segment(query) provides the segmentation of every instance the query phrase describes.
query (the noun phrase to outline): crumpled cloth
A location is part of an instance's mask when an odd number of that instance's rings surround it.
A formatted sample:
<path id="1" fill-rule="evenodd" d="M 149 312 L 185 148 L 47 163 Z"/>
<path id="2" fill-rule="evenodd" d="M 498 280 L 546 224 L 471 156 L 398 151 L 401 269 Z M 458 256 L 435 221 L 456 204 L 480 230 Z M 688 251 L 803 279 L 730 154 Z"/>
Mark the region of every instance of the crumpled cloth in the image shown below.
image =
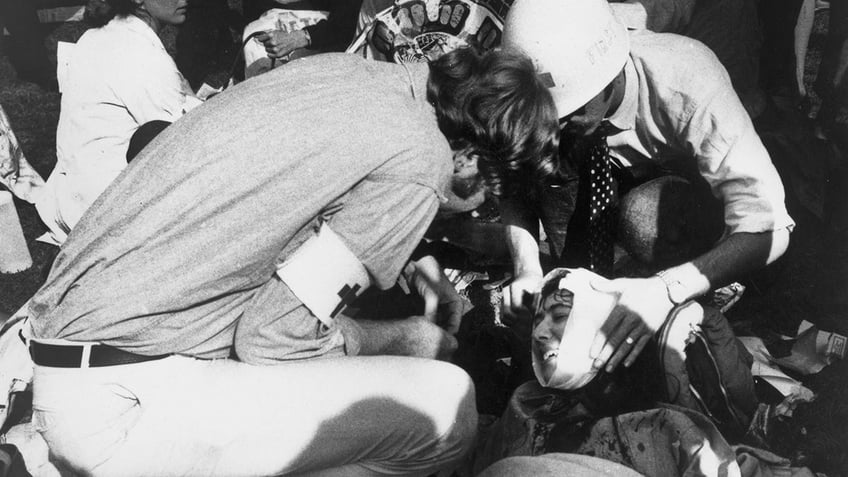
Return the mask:
<path id="1" fill-rule="evenodd" d="M 518 388 L 503 416 L 482 435 L 473 458 L 474 474 L 502 459 L 515 456 L 539 456 L 554 453 L 566 453 L 592 456 L 622 465 L 646 476 L 679 477 L 713 476 L 742 477 L 810 477 L 815 475 L 805 468 L 792 467 L 789 460 L 763 450 L 750 447 L 732 447 L 706 415 L 682 407 L 665 404 L 655 408 L 596 418 L 584 407 L 559 391 L 542 388 L 535 382 L 528 382 Z"/>
<path id="2" fill-rule="evenodd" d="M 0 105 L 0 183 L 17 197 L 30 203 L 34 203 L 45 182 L 38 172 L 28 163 L 12 130 L 9 119 Z"/>

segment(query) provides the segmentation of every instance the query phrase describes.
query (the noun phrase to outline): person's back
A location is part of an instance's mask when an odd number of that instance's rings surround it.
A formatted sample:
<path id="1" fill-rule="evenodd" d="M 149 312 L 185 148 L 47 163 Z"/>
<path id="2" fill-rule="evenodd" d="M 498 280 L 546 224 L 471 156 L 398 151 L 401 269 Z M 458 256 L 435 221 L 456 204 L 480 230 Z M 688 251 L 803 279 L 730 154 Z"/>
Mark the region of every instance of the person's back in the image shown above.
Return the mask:
<path id="1" fill-rule="evenodd" d="M 93 205 L 66 242 L 47 281 L 30 306 L 34 421 L 50 424 L 40 429 L 55 462 L 77 473 L 88 475 L 296 475 L 326 472 L 333 475 L 430 475 L 455 468 L 473 443 L 477 427 L 473 385 L 467 373 L 448 363 L 436 361 L 441 343 L 451 344 L 448 330 L 420 315 L 397 320 L 353 320 L 342 312 L 352 298 L 371 285 L 384 289 L 397 279 L 444 198 L 489 179 L 481 150 L 512 148 L 517 158 L 555 152 L 556 119 L 552 101 L 529 58 L 500 50 L 480 54 L 468 49 L 454 51 L 430 65 L 374 64 L 348 54 L 307 58 L 231 89 L 177 121 L 154 139 Z M 515 126 L 535 137 L 504 138 Z M 489 98 L 491 93 L 513 92 L 520 83 L 521 94 Z M 507 124 L 486 123 L 490 117 L 515 119 Z M 483 100 L 483 109 L 466 108 L 473 99 Z"/>
<path id="2" fill-rule="evenodd" d="M 416 184 L 429 188 L 435 199 L 450 173 L 449 150 L 423 97 L 427 66 L 418 66 L 415 86 L 404 66 L 370 62 L 340 53 L 302 60 L 232 88 L 163 131 L 93 205 L 59 255 L 48 282 L 32 302 L 37 336 L 99 341 L 125 347 L 131 346 L 139 353 L 185 352 L 205 356 L 226 356 L 233 341 L 233 327 L 256 288 L 268 281 L 287 254 L 303 240 L 304 231 L 332 204 L 345 204 L 349 190 L 363 179 Z M 369 260 L 376 250 L 355 250 L 380 286 L 389 286 L 401 264 L 370 264 Z M 166 323 L 176 331 L 167 343 L 158 342 L 158 333 L 143 335 L 155 323 Z M 427 210 L 411 211 L 410 221 L 431 219 Z M 375 214 L 391 204 L 370 204 Z"/>

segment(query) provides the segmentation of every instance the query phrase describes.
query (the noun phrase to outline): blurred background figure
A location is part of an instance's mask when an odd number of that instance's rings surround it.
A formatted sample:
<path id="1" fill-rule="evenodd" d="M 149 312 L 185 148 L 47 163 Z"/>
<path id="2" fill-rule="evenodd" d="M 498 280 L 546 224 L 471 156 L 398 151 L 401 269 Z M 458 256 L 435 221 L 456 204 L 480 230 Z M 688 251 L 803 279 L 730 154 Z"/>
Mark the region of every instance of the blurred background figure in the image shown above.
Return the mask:
<path id="1" fill-rule="evenodd" d="M 795 77 L 795 29 L 804 0 L 758 0 L 759 19 L 763 29 L 763 48 L 760 60 L 761 70 L 761 82 L 767 93 L 771 96 L 783 97 L 792 99 L 793 93 L 797 88 Z"/>
<path id="2" fill-rule="evenodd" d="M 758 62 L 762 40 L 755 0 L 720 0 L 716 1 L 695 0 L 610 0 L 615 13 L 628 28 L 644 28 L 659 33 L 675 33 L 701 41 L 714 52 L 730 76 L 733 86 L 750 116 L 755 119 L 765 108 L 765 97 L 759 83 L 760 69 Z"/>
<path id="3" fill-rule="evenodd" d="M 57 163 L 36 203 L 39 214 L 49 230 L 44 239 L 60 246 L 82 215 L 100 194 L 127 165 L 126 154 L 131 137 L 141 125 L 153 120 L 174 121 L 199 103 L 162 43 L 159 34 L 166 25 L 178 25 L 185 21 L 187 8 L 186 0 L 107 0 L 90 3 L 86 18 L 97 27 L 87 31 L 72 48 L 69 54 L 67 73 L 63 76 L 61 105 L 56 136 Z"/>
<path id="4" fill-rule="evenodd" d="M 243 35 L 245 43 L 245 77 L 254 76 L 293 59 L 321 52 L 343 52 L 353 39 L 362 0 L 302 0 L 298 1 L 246 0 L 243 5 L 245 21 L 248 22 Z"/>
<path id="5" fill-rule="evenodd" d="M 838 143 L 842 147 L 848 146 L 845 142 L 845 110 L 848 106 L 848 81 L 846 81 L 846 69 L 848 69 L 848 3 L 844 0 L 832 0 L 830 4 L 828 31 L 825 45 L 822 55 L 822 60 L 815 84 L 815 90 L 822 100 L 821 108 L 816 118 L 816 134 L 820 137 L 826 137 Z"/>

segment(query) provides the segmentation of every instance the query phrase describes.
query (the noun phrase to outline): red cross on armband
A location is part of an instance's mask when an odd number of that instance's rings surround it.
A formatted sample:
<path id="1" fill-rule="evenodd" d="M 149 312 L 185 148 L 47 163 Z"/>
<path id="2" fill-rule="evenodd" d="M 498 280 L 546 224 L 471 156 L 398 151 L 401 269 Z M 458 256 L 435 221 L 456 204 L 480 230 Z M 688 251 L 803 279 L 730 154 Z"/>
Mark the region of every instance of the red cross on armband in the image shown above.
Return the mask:
<path id="1" fill-rule="evenodd" d="M 316 235 L 305 242 L 277 269 L 277 275 L 303 304 L 321 321 L 329 327 L 332 323 L 333 319 L 357 298 L 359 293 L 366 290 L 371 284 L 370 277 L 365 267 L 337 234 L 325 223 Z"/>
<path id="2" fill-rule="evenodd" d="M 339 304 L 334 308 L 330 315 L 331 318 L 335 318 L 340 312 L 354 301 L 357 297 L 357 292 L 360 288 L 360 285 L 356 284 L 353 287 L 346 285 L 336 293 L 340 298 Z"/>

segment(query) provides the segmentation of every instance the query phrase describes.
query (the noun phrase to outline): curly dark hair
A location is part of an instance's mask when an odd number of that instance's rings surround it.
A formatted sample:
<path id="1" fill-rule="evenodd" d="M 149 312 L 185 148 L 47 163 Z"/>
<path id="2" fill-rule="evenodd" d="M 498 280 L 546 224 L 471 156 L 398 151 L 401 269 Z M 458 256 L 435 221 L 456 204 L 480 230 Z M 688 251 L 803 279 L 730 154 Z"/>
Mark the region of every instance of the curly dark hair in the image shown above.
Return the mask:
<path id="1" fill-rule="evenodd" d="M 137 11 L 138 5 L 131 0 L 89 0 L 86 5 L 84 19 L 90 24 L 95 27 L 99 27 L 105 25 L 113 18 L 117 16 L 126 16 L 132 14 Z"/>
<path id="2" fill-rule="evenodd" d="M 495 196 L 512 195 L 522 181 L 528 179 L 544 180 L 556 171 L 559 131 L 557 113 L 549 91 L 540 79 L 531 60 L 519 52 L 508 50 L 492 50 L 482 53 L 470 48 L 461 48 L 446 54 L 431 63 L 427 97 L 436 110 L 439 127 L 454 149 L 468 149 L 478 157 L 478 168 Z"/>

